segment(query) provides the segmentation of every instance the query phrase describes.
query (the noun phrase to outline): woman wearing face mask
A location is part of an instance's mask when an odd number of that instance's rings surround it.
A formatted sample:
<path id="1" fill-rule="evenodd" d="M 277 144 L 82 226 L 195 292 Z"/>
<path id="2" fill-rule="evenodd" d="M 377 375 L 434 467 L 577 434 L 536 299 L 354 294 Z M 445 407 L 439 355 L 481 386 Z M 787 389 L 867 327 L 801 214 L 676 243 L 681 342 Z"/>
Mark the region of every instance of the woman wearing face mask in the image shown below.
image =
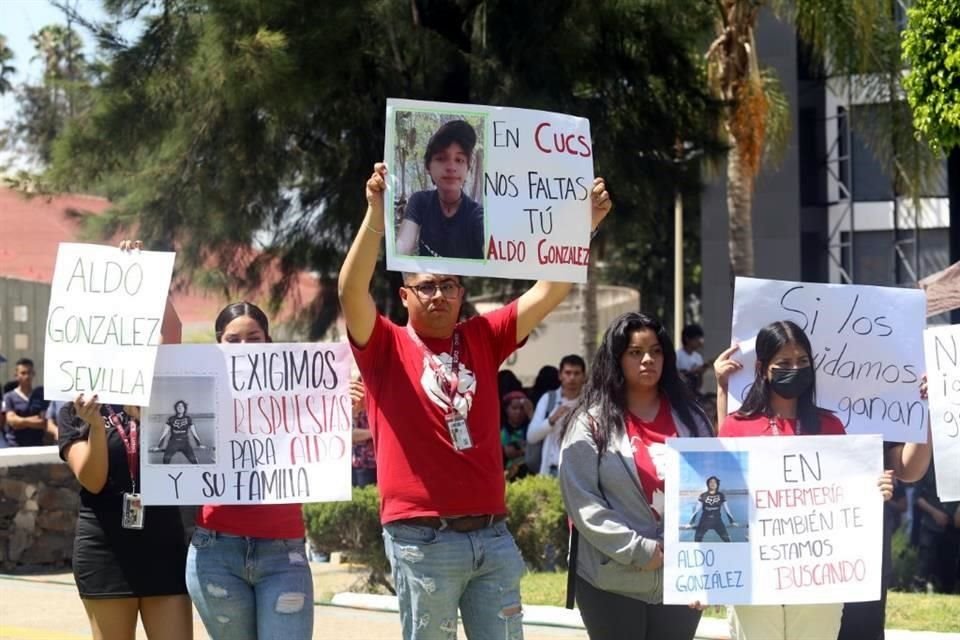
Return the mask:
<path id="1" fill-rule="evenodd" d="M 312 637 L 313 619 L 313 581 L 306 557 L 304 538 L 305 533 L 300 504 L 238 505 L 222 506 L 206 505 L 201 507 L 187 557 L 186 581 L 190 595 L 212 640 L 247 640 L 258 639 L 308 640 Z M 214 323 L 218 342 L 235 343 L 270 343 L 268 319 L 262 310 L 249 302 L 237 302 L 224 307 Z"/>
<path id="2" fill-rule="evenodd" d="M 575 572 L 576 600 L 590 638 L 597 640 L 689 640 L 694 637 L 702 613 L 693 606 L 664 605 L 662 600 L 664 484 L 666 440 L 673 437 L 712 437 L 710 423 L 677 371 L 675 351 L 667 333 L 655 318 L 633 311 L 617 318 L 608 329 L 596 354 L 581 404 L 574 411 L 562 438 L 559 477 L 565 505 L 578 533 L 577 556 L 569 571 Z"/>
<path id="3" fill-rule="evenodd" d="M 808 337 L 798 325 L 789 321 L 773 322 L 759 332 L 756 339 L 756 369 L 755 380 L 740 410 L 724 419 L 719 430 L 719 437 L 816 435 L 843 435 L 845 431 L 842 422 L 830 412 L 817 407 L 815 397 L 815 374 L 812 364 L 812 350 Z M 835 639 L 839 633 L 843 603 L 805 605 L 747 605 L 730 607 L 731 640 L 781 640 L 809 638 Z M 889 500 L 893 492 L 892 472 L 885 472 L 878 484 L 885 500 Z M 726 367 L 726 373 L 739 368 L 723 362 L 717 365 L 718 371 Z"/>

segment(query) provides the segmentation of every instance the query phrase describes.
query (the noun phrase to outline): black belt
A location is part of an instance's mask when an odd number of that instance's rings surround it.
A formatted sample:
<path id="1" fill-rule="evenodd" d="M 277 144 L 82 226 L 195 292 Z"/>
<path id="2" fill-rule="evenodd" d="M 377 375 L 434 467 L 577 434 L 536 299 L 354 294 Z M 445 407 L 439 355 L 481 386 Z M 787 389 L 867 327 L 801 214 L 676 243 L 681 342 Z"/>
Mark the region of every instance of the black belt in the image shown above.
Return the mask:
<path id="1" fill-rule="evenodd" d="M 397 521 L 389 524 L 403 524 L 417 526 L 424 526 L 440 530 L 450 530 L 458 532 L 470 532 L 486 528 L 506 519 L 506 514 L 494 514 L 484 515 L 466 516 L 451 518 L 445 518 L 433 516 L 418 517 Z"/>

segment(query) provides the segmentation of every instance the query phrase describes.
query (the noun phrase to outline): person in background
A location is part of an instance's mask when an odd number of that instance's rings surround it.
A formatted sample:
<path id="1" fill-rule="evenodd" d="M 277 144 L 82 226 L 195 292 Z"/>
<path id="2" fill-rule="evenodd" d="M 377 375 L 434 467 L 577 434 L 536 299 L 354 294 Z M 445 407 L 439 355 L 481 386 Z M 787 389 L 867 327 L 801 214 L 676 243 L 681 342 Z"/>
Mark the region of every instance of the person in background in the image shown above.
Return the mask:
<path id="1" fill-rule="evenodd" d="M 352 404 L 353 419 L 352 444 L 352 486 L 358 488 L 376 484 L 376 461 L 373 443 L 373 437 L 367 421 L 367 415 L 365 405 L 365 389 L 362 381 L 358 379 L 350 382 L 350 393 Z"/>
<path id="2" fill-rule="evenodd" d="M 700 352 L 704 344 L 704 332 L 701 326 L 697 324 L 688 324 L 682 329 L 681 336 L 682 348 L 677 351 L 677 368 L 688 384 L 695 395 L 699 395 L 702 384 L 703 374 L 706 368 L 703 357 Z"/>
<path id="3" fill-rule="evenodd" d="M 665 503 L 666 439 L 676 437 L 711 437 L 713 432 L 708 419 L 677 372 L 674 348 L 661 323 L 651 316 L 633 311 L 616 318 L 606 331 L 593 362 L 592 372 L 581 403 L 575 410 L 562 437 L 559 477 L 565 505 L 576 531 L 575 597 L 591 640 L 692 640 L 701 616 L 697 602 L 689 606 L 663 605 L 663 519 Z"/>
<path id="4" fill-rule="evenodd" d="M 308 564 L 301 504 L 271 504 L 267 505 L 205 505 L 200 508 L 187 557 L 186 582 L 191 597 L 211 640 L 308 640 L 312 638 L 314 613 L 312 575 Z M 268 318 L 260 308 L 250 302 L 235 302 L 224 307 L 214 321 L 216 341 L 226 343 L 271 343 Z"/>
<path id="5" fill-rule="evenodd" d="M 15 447 L 38 446 L 43 445 L 44 437 L 48 432 L 48 424 L 46 418 L 47 405 L 42 396 L 42 388 L 33 388 L 33 381 L 35 373 L 33 361 L 28 358 L 20 358 L 15 364 L 17 387 L 3 395 L 2 408 L 5 415 L 7 444 Z"/>
<path id="6" fill-rule="evenodd" d="M 49 402 L 45 416 L 47 423 L 47 434 L 44 440 L 46 444 L 56 444 L 58 439 L 57 417 L 65 402 L 53 400 Z M 52 438 L 52 442 L 47 442 L 48 438 Z"/>
<path id="7" fill-rule="evenodd" d="M 141 506 L 139 495 L 139 450 L 142 440 L 139 436 L 140 407 L 100 405 L 96 396 L 80 395 L 62 406 L 57 416 L 59 454 L 80 483 L 80 506 L 76 524 L 72 561 L 73 574 L 95 640 L 129 640 L 134 638 L 139 617 L 149 640 L 190 640 L 193 636 L 192 612 L 184 579 L 186 548 L 180 510 L 175 506 Z M 170 325 L 176 322 L 176 314 L 169 300 L 161 328 L 162 343 L 172 343 Z M 125 251 L 140 248 L 140 243 L 125 241 L 119 247 Z"/>
<path id="8" fill-rule="evenodd" d="M 548 392 L 556 389 L 560 387 L 559 371 L 555 366 L 549 365 L 544 365 L 538 372 L 535 378 L 533 386 L 525 390 L 533 405 L 536 406 L 543 395 Z M 536 473 L 536 470 L 531 471 Z"/>
<path id="9" fill-rule="evenodd" d="M 807 335 L 797 324 L 789 321 L 777 321 L 761 329 L 756 338 L 756 365 L 754 381 L 739 411 L 724 418 L 719 431 L 719 437 L 772 436 L 845 435 L 844 426 L 834 414 L 816 405 L 816 376 L 813 364 L 813 351 Z M 730 608 L 731 640 L 756 640 L 806 638 L 838 638 L 844 605 L 840 603 L 802 605 L 738 605 Z M 725 392 L 729 375 L 743 366 L 739 363 L 731 364 L 730 357 L 736 348 L 723 352 L 715 365 L 718 381 L 723 393 L 722 411 L 726 410 Z M 893 492 L 893 471 L 886 471 L 877 482 L 884 500 L 890 500 Z"/>
<path id="10" fill-rule="evenodd" d="M 0 449 L 7 448 L 8 446 L 5 433 L 6 427 L 6 419 L 5 412 L 3 409 L 3 405 L 2 398 L 6 391 L 0 394 Z M 2 355 L 0 355 L 0 364 L 4 363 L 8 360 Z"/>
<path id="11" fill-rule="evenodd" d="M 507 394 L 514 391 L 522 391 L 523 387 L 521 382 L 511 369 L 500 369 L 497 376 L 499 393 L 501 398 Z"/>
<path id="12" fill-rule="evenodd" d="M 527 473 L 524 456 L 527 428 L 529 424 L 528 406 L 530 402 L 526 395 L 519 389 L 506 394 L 502 399 L 505 415 L 505 420 L 501 429 L 501 440 L 503 449 L 505 474 L 507 481 L 512 481 L 525 477 Z"/>
<path id="13" fill-rule="evenodd" d="M 506 424 L 507 420 L 506 405 L 501 401 L 507 394 L 517 391 L 523 392 L 523 386 L 521 382 L 511 370 L 507 369 L 501 369 L 498 373 L 498 396 L 501 400 L 500 409 L 501 407 L 500 422 L 501 425 Z M 527 423 L 532 418 L 533 412 L 533 404 L 528 401 L 525 406 L 527 413 Z"/>
<path id="14" fill-rule="evenodd" d="M 538 402 L 533 414 L 527 434 L 528 447 L 541 446 L 539 473 L 556 477 L 558 470 L 561 444 L 560 439 L 565 419 L 579 402 L 582 390 L 586 381 L 586 362 L 578 355 L 573 354 L 562 357 L 558 370 L 559 388 L 543 395 Z"/>
<path id="15" fill-rule="evenodd" d="M 956 503 L 943 503 L 938 497 L 934 467 L 932 463 L 917 487 L 917 506 L 920 513 L 918 554 L 913 587 L 918 591 L 952 593 L 957 561 L 956 554 L 956 534 L 955 519 Z"/>

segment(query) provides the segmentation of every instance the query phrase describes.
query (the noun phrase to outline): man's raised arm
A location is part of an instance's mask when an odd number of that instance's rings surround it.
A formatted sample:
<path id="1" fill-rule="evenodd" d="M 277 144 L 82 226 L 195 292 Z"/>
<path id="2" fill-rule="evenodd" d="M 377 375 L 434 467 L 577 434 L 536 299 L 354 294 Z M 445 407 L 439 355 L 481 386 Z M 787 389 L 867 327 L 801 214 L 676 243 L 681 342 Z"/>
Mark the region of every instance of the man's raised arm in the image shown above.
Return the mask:
<path id="1" fill-rule="evenodd" d="M 339 297 L 348 332 L 354 343 L 361 348 L 368 343 L 374 327 L 377 313 L 375 303 L 370 293 L 370 285 L 375 270 L 381 242 L 384 235 L 384 200 L 386 165 L 378 162 L 366 184 L 366 196 L 368 205 L 365 216 L 341 268 L 338 281 Z"/>
<path id="2" fill-rule="evenodd" d="M 560 304 L 570 291 L 572 287 L 572 283 L 565 283 L 538 281 L 518 299 L 517 320 L 517 343 L 522 342 L 549 313 Z M 594 181 L 593 189 L 591 194 L 592 204 L 592 211 L 591 230 L 594 232 L 612 208 L 612 204 L 603 179 L 598 176 Z"/>

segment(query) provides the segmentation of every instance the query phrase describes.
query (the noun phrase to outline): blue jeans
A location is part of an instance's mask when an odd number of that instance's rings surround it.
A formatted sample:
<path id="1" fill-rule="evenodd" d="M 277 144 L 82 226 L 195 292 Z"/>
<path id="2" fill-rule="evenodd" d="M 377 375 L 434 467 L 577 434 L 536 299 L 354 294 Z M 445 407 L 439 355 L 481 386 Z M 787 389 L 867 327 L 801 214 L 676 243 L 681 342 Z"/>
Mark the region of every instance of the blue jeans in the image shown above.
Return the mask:
<path id="1" fill-rule="evenodd" d="M 523 640 L 520 592 L 520 579 L 524 569 L 522 557 L 504 521 L 490 527 L 467 533 L 403 524 L 388 524 L 384 526 L 385 550 L 390 563 L 398 596 L 404 640 L 452 640 L 456 638 L 458 606 L 467 637 L 471 640 Z"/>
<path id="2" fill-rule="evenodd" d="M 189 593 L 211 640 L 311 640 L 313 625 L 313 583 L 303 539 L 269 539 L 234 536 L 196 527 L 187 556 L 186 580 Z"/>

